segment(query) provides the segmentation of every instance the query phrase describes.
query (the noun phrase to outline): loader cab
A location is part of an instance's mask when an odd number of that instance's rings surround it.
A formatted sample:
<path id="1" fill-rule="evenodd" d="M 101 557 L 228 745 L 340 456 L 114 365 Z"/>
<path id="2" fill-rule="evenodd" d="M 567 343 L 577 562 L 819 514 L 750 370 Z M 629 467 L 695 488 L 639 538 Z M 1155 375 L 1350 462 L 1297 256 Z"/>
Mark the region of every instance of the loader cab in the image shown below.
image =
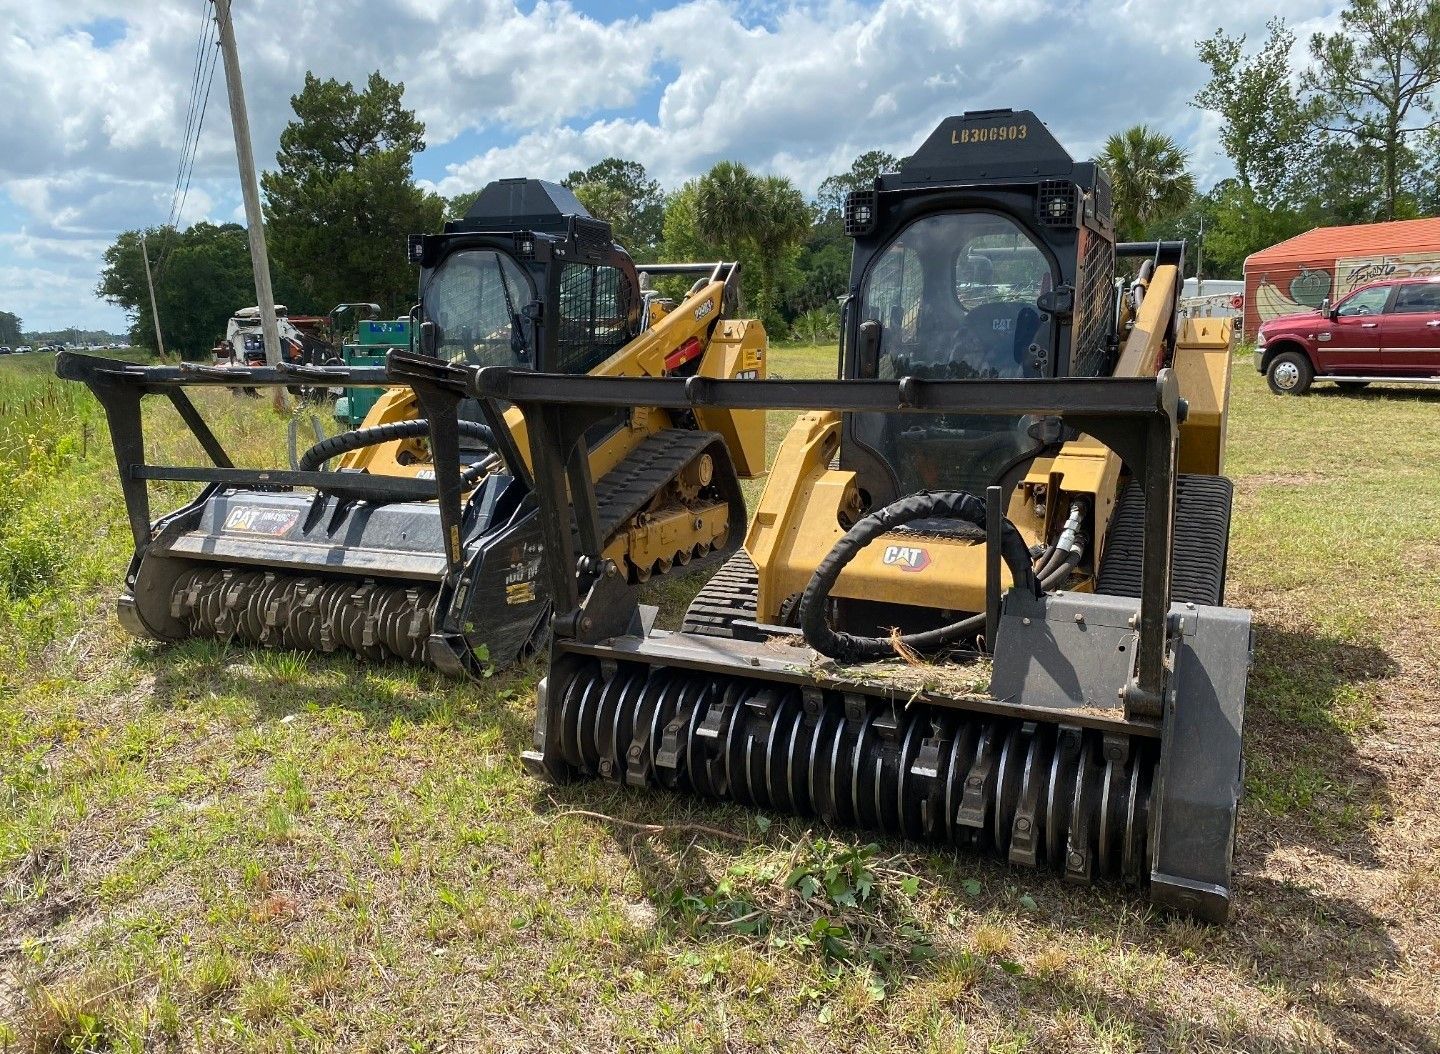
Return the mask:
<path id="1" fill-rule="evenodd" d="M 475 366 L 499 365 L 570 374 L 586 374 L 635 337 L 641 328 L 641 300 L 634 262 L 613 240 L 610 225 L 591 216 L 567 188 L 539 179 L 509 179 L 489 183 L 462 219 L 447 222 L 443 234 L 411 236 L 410 259 L 421 266 L 418 339 L 423 352 L 457 363 Z"/>
<path id="2" fill-rule="evenodd" d="M 842 346 L 842 376 L 854 379 L 1008 380 L 1103 375 L 1114 365 L 1113 293 L 1114 242 L 1108 182 L 1093 163 L 1074 163 L 1033 114 L 1000 109 L 948 118 L 897 173 L 881 175 L 872 188 L 854 192 L 845 205 L 845 223 L 855 245 Z M 870 508 L 920 490 L 962 490 L 980 494 L 990 485 L 1012 486 L 1030 460 L 1058 438 L 1057 423 L 1041 419 L 853 413 L 845 418 L 840 466 L 853 471 Z"/>

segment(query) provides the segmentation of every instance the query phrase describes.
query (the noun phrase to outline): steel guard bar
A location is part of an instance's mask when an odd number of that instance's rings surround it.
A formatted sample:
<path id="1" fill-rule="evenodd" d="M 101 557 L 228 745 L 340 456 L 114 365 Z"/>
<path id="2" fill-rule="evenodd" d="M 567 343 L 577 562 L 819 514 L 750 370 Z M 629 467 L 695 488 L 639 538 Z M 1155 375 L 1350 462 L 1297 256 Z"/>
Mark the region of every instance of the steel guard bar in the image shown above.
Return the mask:
<path id="1" fill-rule="evenodd" d="M 98 356 L 63 351 L 56 356 L 55 371 L 58 378 L 86 383 L 105 411 L 129 524 L 137 550 L 143 550 L 150 542 L 153 521 L 148 483 L 154 479 L 208 484 L 200 499 L 220 487 L 320 487 L 341 497 L 409 501 L 433 500 L 459 488 L 458 448 L 452 408 L 436 442 L 454 448 L 450 461 L 455 465 L 453 481 L 437 471 L 435 481 L 342 472 L 250 469 L 238 468 L 184 390 L 192 386 L 241 387 L 296 384 L 311 381 L 366 387 L 402 387 L 408 382 L 383 368 L 321 367 L 282 365 L 278 367 L 144 366 Z M 147 463 L 141 406 L 143 397 L 160 394 L 169 400 L 211 461 L 211 466 L 170 466 Z M 458 535 L 447 556 L 453 569 L 459 567 Z M 450 519 L 458 524 L 458 509 Z M 449 496 L 458 507 L 458 494 Z"/>
<path id="2" fill-rule="evenodd" d="M 719 380 L 707 378 L 609 378 L 543 374 L 504 367 L 480 367 L 470 375 L 470 392 L 491 406 L 495 399 L 514 403 L 526 417 L 546 545 L 557 558 L 547 561 L 556 607 L 556 635 L 590 638 L 617 634 L 632 620 L 625 611 L 582 609 L 582 579 L 603 573 L 587 458 L 571 456 L 584 444 L 584 430 L 618 409 L 653 406 L 669 409 L 714 406 L 744 409 L 783 409 L 894 413 L 959 413 L 994 416 L 1054 415 L 1113 449 L 1141 485 L 1147 500 L 1136 677 L 1124 689 L 1125 709 L 1133 717 L 1157 718 L 1162 712 L 1174 525 L 1174 498 L 1179 425 L 1187 413 L 1174 374 L 1166 368 L 1153 378 L 1127 379 L 1097 378 L 1004 380 Z M 572 515 L 582 551 L 577 561 L 571 528 Z"/>

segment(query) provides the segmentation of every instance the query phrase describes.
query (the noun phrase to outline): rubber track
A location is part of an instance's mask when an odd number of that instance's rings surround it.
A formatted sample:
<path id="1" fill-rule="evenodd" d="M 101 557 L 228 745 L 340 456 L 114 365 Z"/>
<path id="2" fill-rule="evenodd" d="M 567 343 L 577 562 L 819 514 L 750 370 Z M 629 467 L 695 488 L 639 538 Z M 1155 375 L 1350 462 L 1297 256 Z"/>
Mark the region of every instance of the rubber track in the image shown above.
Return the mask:
<path id="1" fill-rule="evenodd" d="M 705 585 L 695 597 L 686 612 L 682 627 L 682 632 L 734 639 L 736 622 L 740 620 L 755 620 L 758 608 L 758 572 L 750 556 L 743 549 L 736 552 Z"/>
<path id="2" fill-rule="evenodd" d="M 1223 605 L 1233 491 L 1232 481 L 1220 476 L 1187 474 L 1178 475 L 1171 597 L 1172 602 Z M 1145 500 L 1139 483 L 1133 480 L 1123 491 L 1112 518 L 1096 587 L 1098 593 L 1139 598 L 1141 593 Z"/>
<path id="3" fill-rule="evenodd" d="M 602 541 L 609 541 L 624 524 L 637 515 L 652 498 L 710 445 L 724 442 L 717 433 L 671 429 L 650 435 L 595 484 L 595 498 Z"/>

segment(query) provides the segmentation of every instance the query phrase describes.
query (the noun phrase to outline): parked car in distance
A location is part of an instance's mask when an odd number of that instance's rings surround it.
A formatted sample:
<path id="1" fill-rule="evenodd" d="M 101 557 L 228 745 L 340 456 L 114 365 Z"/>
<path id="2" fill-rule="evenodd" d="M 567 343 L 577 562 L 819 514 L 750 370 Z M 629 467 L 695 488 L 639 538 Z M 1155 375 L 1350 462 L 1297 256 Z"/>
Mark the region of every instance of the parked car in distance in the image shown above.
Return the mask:
<path id="1" fill-rule="evenodd" d="M 15 348 L 15 353 L 29 353 L 32 349 L 28 346 L 22 345 Z"/>
<path id="2" fill-rule="evenodd" d="M 0 355 L 7 355 L 12 353 L 12 349 L 7 346 L 0 345 Z"/>
<path id="3" fill-rule="evenodd" d="M 1360 286 L 1334 304 L 1326 299 L 1318 310 L 1284 316 L 1264 322 L 1259 328 L 1253 363 L 1277 395 L 1303 395 L 1315 381 L 1331 381 L 1343 388 L 1360 389 L 1373 382 L 1440 384 L 1440 276 L 1382 280 Z"/>

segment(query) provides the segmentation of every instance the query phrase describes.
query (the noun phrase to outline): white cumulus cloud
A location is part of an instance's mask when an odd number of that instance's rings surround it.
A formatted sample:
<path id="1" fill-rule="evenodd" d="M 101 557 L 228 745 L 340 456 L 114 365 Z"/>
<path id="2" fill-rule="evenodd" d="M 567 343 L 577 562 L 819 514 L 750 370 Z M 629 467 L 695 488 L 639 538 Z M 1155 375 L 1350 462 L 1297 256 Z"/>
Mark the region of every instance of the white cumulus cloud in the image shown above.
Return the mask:
<path id="1" fill-rule="evenodd" d="M 639 160 L 669 188 L 727 157 L 788 175 L 808 191 L 867 148 L 909 153 L 941 117 L 968 109 L 1008 106 L 1033 109 L 1078 157 L 1092 154 L 1112 131 L 1140 121 L 1170 133 L 1188 147 L 1202 186 L 1227 172 L 1215 119 L 1188 105 L 1204 78 L 1193 44 L 1219 27 L 1261 35 L 1266 13 L 1243 1 L 1138 3 L 1128 0 L 813 0 L 679 0 L 657 11 L 551 0 L 523 4 L 494 0 L 235 0 L 235 15 L 257 159 L 268 166 L 306 70 L 359 83 L 373 69 L 406 84 L 406 100 L 427 124 L 430 149 L 417 160 L 417 176 L 446 194 L 476 188 L 492 178 L 525 174 L 555 178 L 612 154 Z M 6 59 L 0 90 L 0 309 L 18 311 L 30 326 L 124 322 L 92 295 L 103 249 L 120 230 L 163 222 L 171 210 L 205 0 L 151 0 L 139 5 L 91 0 L 0 0 L 0 36 Z M 217 71 L 183 219 L 225 222 L 241 215 L 222 71 Z M 1302 34 L 1334 20 L 1333 0 L 1296 0 L 1287 16 Z"/>

